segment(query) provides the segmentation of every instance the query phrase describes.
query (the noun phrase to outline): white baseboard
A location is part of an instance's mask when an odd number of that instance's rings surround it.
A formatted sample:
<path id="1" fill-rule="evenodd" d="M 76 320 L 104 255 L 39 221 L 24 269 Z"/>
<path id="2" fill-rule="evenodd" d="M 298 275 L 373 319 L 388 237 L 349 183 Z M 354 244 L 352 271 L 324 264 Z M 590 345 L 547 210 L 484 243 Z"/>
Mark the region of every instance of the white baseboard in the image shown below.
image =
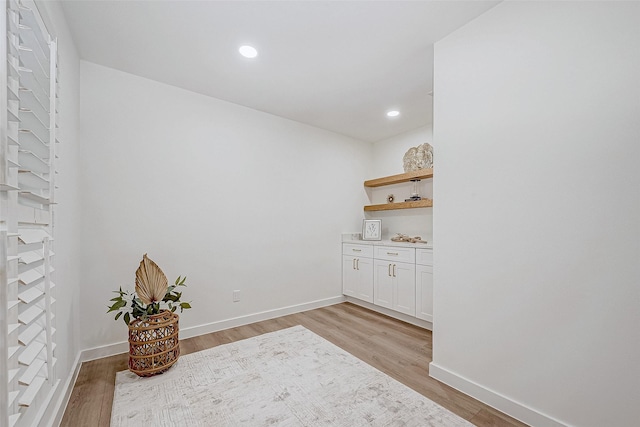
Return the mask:
<path id="1" fill-rule="evenodd" d="M 425 329 L 432 330 L 433 328 L 432 323 L 421 319 L 398 312 L 363 301 L 353 297 L 345 296 L 346 301 L 354 304 L 385 315 L 414 325 Z"/>
<path id="2" fill-rule="evenodd" d="M 508 415 L 529 425 L 539 427 L 567 427 L 567 425 L 549 416 L 480 385 L 456 374 L 432 362 L 429 365 L 429 375 L 433 378 L 446 384 Z"/>
<path id="3" fill-rule="evenodd" d="M 119 354 L 126 353 L 129 351 L 128 341 L 124 341 L 116 343 L 84 350 L 81 353 L 81 363 L 85 362 L 99 359 Z"/>
<path id="4" fill-rule="evenodd" d="M 72 390 L 74 386 L 79 373 L 81 365 L 80 357 L 81 353 L 79 352 L 76 356 L 72 369 L 66 381 L 65 382 L 57 400 L 53 406 L 49 405 L 46 409 L 45 415 L 42 419 L 39 425 L 41 427 L 58 427 L 62 420 L 63 415 L 71 395 Z"/>
<path id="5" fill-rule="evenodd" d="M 50 410 L 51 406 L 51 402 L 58 390 L 60 384 L 60 380 L 56 380 L 44 401 L 39 405 L 39 409 L 35 416 L 34 420 L 33 425 L 40 425 L 45 420 L 45 416 Z"/>
<path id="6" fill-rule="evenodd" d="M 300 312 L 337 304 L 345 301 L 344 296 L 339 296 L 276 309 L 214 322 L 206 324 L 180 329 L 180 339 L 184 339 L 202 335 L 209 333 L 262 321 Z M 82 351 L 81 357 L 81 361 L 84 362 L 127 352 L 129 351 L 128 342 L 123 341 L 117 343 L 89 349 Z"/>

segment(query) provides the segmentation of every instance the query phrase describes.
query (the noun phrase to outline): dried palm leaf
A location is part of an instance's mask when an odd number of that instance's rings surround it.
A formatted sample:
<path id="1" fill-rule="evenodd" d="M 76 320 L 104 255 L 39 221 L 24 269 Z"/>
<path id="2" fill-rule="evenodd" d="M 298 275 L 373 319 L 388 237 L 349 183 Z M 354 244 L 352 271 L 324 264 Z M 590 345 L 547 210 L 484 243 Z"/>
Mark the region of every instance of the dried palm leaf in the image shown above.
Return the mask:
<path id="1" fill-rule="evenodd" d="M 144 304 L 150 304 L 162 301 L 168 289 L 168 281 L 166 276 L 156 263 L 149 258 L 144 254 L 136 273 L 135 290 L 137 295 Z"/>

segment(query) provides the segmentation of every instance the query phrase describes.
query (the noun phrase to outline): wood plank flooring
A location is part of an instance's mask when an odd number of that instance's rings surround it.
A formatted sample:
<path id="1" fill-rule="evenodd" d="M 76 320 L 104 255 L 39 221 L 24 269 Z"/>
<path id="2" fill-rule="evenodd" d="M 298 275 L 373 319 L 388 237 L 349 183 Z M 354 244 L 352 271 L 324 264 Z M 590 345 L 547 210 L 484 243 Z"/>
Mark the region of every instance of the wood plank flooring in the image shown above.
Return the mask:
<path id="1" fill-rule="evenodd" d="M 432 358 L 432 336 L 430 331 L 388 317 L 350 303 L 342 303 L 336 305 L 268 320 L 192 338 L 181 340 L 181 354 L 183 355 L 297 325 L 303 326 L 439 404 L 478 426 L 509 427 L 513 426 L 524 427 L 524 424 L 433 379 L 428 374 L 428 365 Z M 71 427 L 89 426 L 94 427 L 109 426 L 116 372 L 127 369 L 127 353 L 83 363 L 60 426 Z"/>

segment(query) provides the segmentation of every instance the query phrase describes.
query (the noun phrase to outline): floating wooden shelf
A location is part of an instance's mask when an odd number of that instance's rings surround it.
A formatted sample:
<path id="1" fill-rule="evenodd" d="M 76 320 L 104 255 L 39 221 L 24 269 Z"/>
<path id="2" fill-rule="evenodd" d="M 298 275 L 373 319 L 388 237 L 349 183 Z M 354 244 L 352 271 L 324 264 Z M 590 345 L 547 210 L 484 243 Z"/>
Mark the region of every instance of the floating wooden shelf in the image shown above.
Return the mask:
<path id="1" fill-rule="evenodd" d="M 376 187 L 400 183 L 411 181 L 411 180 L 433 178 L 433 168 L 428 169 L 423 169 L 415 171 L 370 180 L 364 181 L 364 186 L 369 187 Z"/>
<path id="2" fill-rule="evenodd" d="M 401 202 L 384 204 L 370 205 L 364 206 L 364 211 L 379 211 L 390 210 L 407 209 L 416 208 L 433 207 L 433 200 L 429 199 L 424 199 L 419 201 Z"/>

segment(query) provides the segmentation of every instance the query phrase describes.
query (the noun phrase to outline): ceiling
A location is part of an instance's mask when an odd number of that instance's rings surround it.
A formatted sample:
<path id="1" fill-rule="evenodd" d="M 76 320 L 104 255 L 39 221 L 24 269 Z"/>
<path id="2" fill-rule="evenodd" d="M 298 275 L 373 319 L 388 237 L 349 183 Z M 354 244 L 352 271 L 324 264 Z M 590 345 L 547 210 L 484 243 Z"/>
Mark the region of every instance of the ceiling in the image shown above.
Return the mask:
<path id="1" fill-rule="evenodd" d="M 122 1 L 85 0 L 81 1 L 60 1 L 82 59 L 116 69 L 370 142 L 381 140 L 431 123 L 432 111 L 433 43 L 493 7 L 498 1 L 175 1 Z M 254 60 L 239 56 L 238 47 L 247 43 L 258 49 L 259 55 Z M 392 109 L 400 110 L 400 116 L 387 119 L 385 112 Z"/>

